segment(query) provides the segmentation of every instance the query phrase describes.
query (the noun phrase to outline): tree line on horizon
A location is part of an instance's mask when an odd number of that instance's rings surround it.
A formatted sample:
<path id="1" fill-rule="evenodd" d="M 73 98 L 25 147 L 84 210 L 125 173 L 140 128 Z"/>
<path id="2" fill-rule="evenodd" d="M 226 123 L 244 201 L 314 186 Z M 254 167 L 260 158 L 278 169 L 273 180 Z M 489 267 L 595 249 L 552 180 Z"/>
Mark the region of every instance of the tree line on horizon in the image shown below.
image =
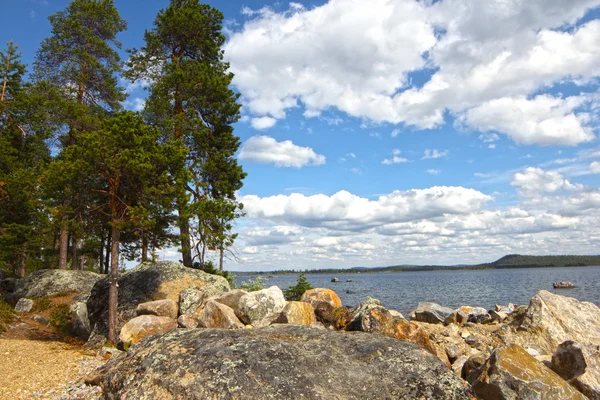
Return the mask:
<path id="1" fill-rule="evenodd" d="M 144 261 L 154 259 L 159 249 L 169 246 L 180 246 L 184 266 L 205 265 L 210 254 L 217 254 L 220 269 L 237 236 L 233 231 L 234 220 L 243 215 L 243 206 L 235 197 L 246 175 L 234 156 L 240 145 L 240 139 L 234 135 L 233 126 L 240 118 L 239 94 L 230 89 L 233 76 L 223 58 L 222 12 L 196 0 L 170 0 L 169 6 L 159 12 L 151 29 L 145 31 L 143 48 L 128 50 L 129 59 L 122 63 L 118 51 L 122 47 L 116 36 L 128 27 L 111 0 L 72 0 L 66 9 L 49 16 L 52 32 L 40 45 L 31 68 L 22 63 L 18 45 L 10 41 L 0 53 L 0 267 L 18 277 L 40 268 L 83 269 L 110 274 L 111 286 L 116 284 L 116 276 L 121 258 Z M 125 111 L 122 106 L 128 95 L 119 84 L 120 79 L 147 86 L 148 96 L 142 112 Z"/>

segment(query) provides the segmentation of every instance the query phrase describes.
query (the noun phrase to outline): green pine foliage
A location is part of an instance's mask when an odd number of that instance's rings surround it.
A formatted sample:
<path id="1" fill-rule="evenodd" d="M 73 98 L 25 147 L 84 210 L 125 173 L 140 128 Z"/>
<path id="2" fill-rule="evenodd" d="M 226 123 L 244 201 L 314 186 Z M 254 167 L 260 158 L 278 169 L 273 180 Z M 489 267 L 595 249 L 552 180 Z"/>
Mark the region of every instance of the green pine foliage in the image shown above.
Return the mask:
<path id="1" fill-rule="evenodd" d="M 244 290 L 249 292 L 263 290 L 261 289 L 265 289 L 265 285 L 263 280 L 262 277 L 256 277 L 254 280 L 250 278 L 248 281 L 243 282 L 240 284 L 240 288 Z"/>
<path id="2" fill-rule="evenodd" d="M 299 301 L 304 293 L 308 290 L 312 289 L 311 285 L 308 281 L 304 273 L 301 273 L 297 280 L 297 284 L 289 287 L 285 294 L 286 299 L 289 301 Z"/>

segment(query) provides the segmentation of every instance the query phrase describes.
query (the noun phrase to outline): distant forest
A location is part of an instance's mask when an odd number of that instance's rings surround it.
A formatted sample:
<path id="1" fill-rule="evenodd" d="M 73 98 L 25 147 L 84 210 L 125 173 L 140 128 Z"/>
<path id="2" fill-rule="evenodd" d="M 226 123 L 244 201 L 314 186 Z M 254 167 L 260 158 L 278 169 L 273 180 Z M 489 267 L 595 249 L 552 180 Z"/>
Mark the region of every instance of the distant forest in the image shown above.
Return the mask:
<path id="1" fill-rule="evenodd" d="M 267 275 L 297 273 L 301 272 L 318 274 L 376 272 L 397 272 L 420 271 L 447 270 L 469 270 L 492 269 L 529 268 L 560 267 L 595 266 L 600 266 L 600 255 L 587 256 L 573 255 L 535 256 L 513 254 L 507 255 L 491 263 L 487 263 L 474 265 L 444 266 L 435 265 L 425 266 L 399 265 L 384 267 L 357 267 L 349 269 L 325 269 L 283 270 L 263 272 L 259 272 L 256 274 L 269 274 Z"/>

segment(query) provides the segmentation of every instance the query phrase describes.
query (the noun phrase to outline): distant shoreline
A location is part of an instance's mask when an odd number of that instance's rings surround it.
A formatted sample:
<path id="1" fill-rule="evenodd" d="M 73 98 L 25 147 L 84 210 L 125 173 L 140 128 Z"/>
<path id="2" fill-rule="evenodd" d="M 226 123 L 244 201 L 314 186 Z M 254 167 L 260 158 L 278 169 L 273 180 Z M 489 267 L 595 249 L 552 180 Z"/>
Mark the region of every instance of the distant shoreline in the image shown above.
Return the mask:
<path id="1" fill-rule="evenodd" d="M 530 268 L 554 268 L 600 266 L 600 256 L 585 256 L 567 255 L 543 256 L 507 255 L 494 262 L 481 264 L 448 266 L 438 265 L 423 266 L 401 265 L 397 265 L 385 267 L 357 267 L 346 269 L 322 269 L 255 271 L 231 271 L 232 273 L 254 275 L 279 275 L 304 273 L 309 274 L 352 274 L 369 273 L 392 272 L 414 272 L 437 271 L 449 270 L 453 271 L 464 270 L 492 270 L 507 269 Z"/>

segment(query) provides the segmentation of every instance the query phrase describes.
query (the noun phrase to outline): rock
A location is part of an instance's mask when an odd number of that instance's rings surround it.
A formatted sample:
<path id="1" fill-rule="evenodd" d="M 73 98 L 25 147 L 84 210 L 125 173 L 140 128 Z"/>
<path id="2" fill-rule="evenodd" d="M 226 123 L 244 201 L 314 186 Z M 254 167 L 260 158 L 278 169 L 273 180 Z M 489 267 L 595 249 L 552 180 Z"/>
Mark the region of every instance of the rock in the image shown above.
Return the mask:
<path id="1" fill-rule="evenodd" d="M 312 307 L 309 303 L 298 301 L 289 301 L 286 305 L 280 315 L 275 322 L 280 323 L 289 324 L 310 325 L 316 322 L 316 317 L 314 311 Z"/>
<path id="2" fill-rule="evenodd" d="M 492 321 L 498 322 L 502 322 L 507 319 L 508 315 L 501 311 L 497 311 L 493 310 L 489 313 L 490 316 Z"/>
<path id="3" fill-rule="evenodd" d="M 6 278 L 0 280 L 0 290 L 8 293 L 9 294 L 13 293 L 16 289 L 18 279 L 12 278 Z M 9 301 L 11 296 L 6 296 Z"/>
<path id="4" fill-rule="evenodd" d="M 551 361 L 551 368 L 558 374 L 590 399 L 595 400 L 600 400 L 600 348 L 596 346 L 581 345 L 572 341 L 566 341 L 559 345 L 558 349 L 553 355 Z"/>
<path id="5" fill-rule="evenodd" d="M 7 272 L 3 270 L 0 269 L 0 281 L 8 278 L 9 276 Z"/>
<path id="6" fill-rule="evenodd" d="M 74 292 L 82 299 L 87 299 L 95 283 L 102 278 L 102 275 L 87 271 L 71 270 L 56 270 L 39 270 L 24 278 L 16 280 L 14 291 L 5 296 L 10 303 L 14 304 L 21 298 L 31 298 L 53 296 L 61 293 Z"/>
<path id="7" fill-rule="evenodd" d="M 515 305 L 511 303 L 510 302 L 507 306 L 497 305 L 495 307 L 495 311 L 503 313 L 508 315 L 509 314 L 513 313 L 515 310 Z"/>
<path id="8" fill-rule="evenodd" d="M 393 317 L 397 317 L 400 318 L 405 319 L 405 318 L 402 313 L 396 310 L 390 309 L 388 309 L 388 310 Z"/>
<path id="9" fill-rule="evenodd" d="M 475 371 L 482 367 L 486 363 L 487 358 L 482 352 L 478 352 L 466 358 L 468 359 L 463 363 L 462 371 L 461 374 L 462 378 L 468 380 L 470 375 Z"/>
<path id="10" fill-rule="evenodd" d="M 452 364 L 451 368 L 454 373 L 459 377 L 463 377 L 462 372 L 464 365 L 469 358 L 469 356 L 467 355 L 462 355 L 456 359 Z"/>
<path id="11" fill-rule="evenodd" d="M 208 300 L 210 298 L 224 294 L 221 286 L 209 285 L 202 287 L 193 287 L 182 290 L 179 294 L 179 314 L 193 314 L 201 310 L 204 305 Z"/>
<path id="12" fill-rule="evenodd" d="M 208 328 L 231 329 L 242 329 L 245 327 L 236 316 L 234 310 L 225 305 L 212 300 L 209 300 L 198 317 L 201 326 Z"/>
<path id="13" fill-rule="evenodd" d="M 455 344 L 452 344 L 445 347 L 446 354 L 451 363 L 454 363 L 457 358 L 462 354 L 462 349 L 460 348 Z"/>
<path id="14" fill-rule="evenodd" d="M 534 399 L 556 400 L 573 399 L 586 399 L 583 395 L 567 383 L 561 377 L 538 361 L 518 345 L 511 345 L 496 349 L 481 368 L 468 377 L 469 381 L 477 395 L 484 399 L 521 399 L 525 400 Z"/>
<path id="15" fill-rule="evenodd" d="M 460 310 L 454 310 L 453 312 L 448 315 L 444 321 L 444 325 L 448 325 L 453 324 L 460 326 L 464 325 L 468 320 L 468 314 L 467 314 Z"/>
<path id="16" fill-rule="evenodd" d="M 159 262 L 155 263 L 143 263 L 121 275 L 118 282 L 118 312 L 120 316 L 117 323 L 117 333 L 121 329 L 123 322 L 136 317 L 136 309 L 138 304 L 156 300 L 168 299 L 178 302 L 180 291 L 192 287 L 206 287 L 215 286 L 209 290 L 224 292 L 230 289 L 226 279 L 220 276 L 212 275 L 200 270 L 185 267 L 181 264 L 173 262 Z M 94 287 L 87 303 L 90 322 L 93 330 L 92 337 L 106 335 L 108 318 L 108 294 L 109 284 L 108 279 L 104 278 L 98 281 Z"/>
<path id="17" fill-rule="evenodd" d="M 197 316 L 190 314 L 182 314 L 178 319 L 178 326 L 182 328 L 186 328 L 190 329 L 196 328 L 199 326 L 200 322 Z"/>
<path id="18" fill-rule="evenodd" d="M 600 345 L 600 308 L 593 303 L 579 301 L 573 298 L 558 295 L 542 290 L 530 300 L 530 304 L 519 324 L 520 335 L 516 335 L 515 340 L 524 347 L 532 347 L 545 354 L 553 354 L 560 344 L 565 341 L 570 340 L 580 343 L 595 345 Z"/>
<path id="19" fill-rule="evenodd" d="M 164 334 L 176 328 L 177 326 L 177 321 L 170 318 L 151 315 L 143 315 L 134 318 L 125 324 L 121 330 L 119 337 L 123 343 L 131 344 L 135 344 L 145 337 L 153 335 L 157 335 Z"/>
<path id="20" fill-rule="evenodd" d="M 37 315 L 33 315 L 35 316 L 32 316 L 32 320 L 33 320 L 43 325 L 48 326 L 50 322 L 49 321 L 47 318 Z"/>
<path id="21" fill-rule="evenodd" d="M 354 281 L 351 279 L 347 279 L 346 278 L 345 282 L 349 283 Z"/>
<path id="22" fill-rule="evenodd" d="M 231 308 L 235 311 L 239 308 L 239 302 L 240 298 L 249 293 L 241 289 L 233 289 L 218 296 L 212 299 Z"/>
<path id="23" fill-rule="evenodd" d="M 15 306 L 15 312 L 20 313 L 27 313 L 31 311 L 33 307 L 34 303 L 34 301 L 30 299 L 25 298 L 20 298 Z"/>
<path id="24" fill-rule="evenodd" d="M 479 307 L 463 306 L 459 309 L 468 315 L 468 322 L 475 323 L 488 323 L 492 321 L 491 317 L 485 308 Z"/>
<path id="25" fill-rule="evenodd" d="M 417 321 L 431 323 L 436 324 L 438 323 L 443 324 L 448 316 L 453 313 L 453 310 L 447 307 L 444 307 L 436 303 L 428 302 L 420 302 L 414 312 L 414 319 Z"/>
<path id="26" fill-rule="evenodd" d="M 426 331 L 415 324 L 402 318 L 392 316 L 390 312 L 382 306 L 380 301 L 372 298 L 367 298 L 367 300 L 359 305 L 353 312 L 353 318 L 347 325 L 346 330 L 380 334 L 416 344 L 422 347 L 431 353 L 439 357 L 445 364 L 449 366 L 450 362 L 444 350 L 435 346 L 430 340 L 430 336 Z"/>
<path id="27" fill-rule="evenodd" d="M 163 299 L 139 304 L 136 309 L 137 315 L 152 315 L 168 317 L 172 319 L 177 319 L 178 313 L 178 306 L 176 302 L 172 300 L 168 299 Z"/>
<path id="28" fill-rule="evenodd" d="M 553 288 L 558 289 L 568 289 L 575 288 L 575 286 L 572 282 L 568 281 L 565 281 L 561 282 L 557 282 L 553 283 Z"/>
<path id="29" fill-rule="evenodd" d="M 318 319 L 326 320 L 330 318 L 324 318 L 334 310 L 342 307 L 342 303 L 338 295 L 333 290 L 324 288 L 314 288 L 306 291 L 302 296 L 301 301 L 309 303 L 312 305 Z"/>
<path id="30" fill-rule="evenodd" d="M 70 307 L 72 330 L 75 335 L 82 340 L 87 341 L 91 333 L 91 328 L 89 320 L 87 306 L 86 302 L 80 301 L 75 301 Z"/>
<path id="31" fill-rule="evenodd" d="M 272 286 L 268 288 L 258 291 L 248 293 L 240 298 L 237 313 L 238 318 L 246 324 L 250 324 L 254 327 L 263 327 L 268 325 L 278 318 L 286 305 L 286 301 L 280 288 L 276 286 Z"/>
<path id="32" fill-rule="evenodd" d="M 336 277 L 332 278 L 331 281 L 332 283 L 336 283 L 340 282 L 340 279 Z"/>
<path id="33" fill-rule="evenodd" d="M 238 330 L 183 330 L 145 340 L 129 350 L 128 356 L 120 360 L 109 361 L 102 382 L 104 392 L 108 399 L 122 398 L 143 400 L 174 397 L 189 399 L 239 398 L 266 399 L 311 399 L 324 398 L 347 399 L 370 398 L 471 400 L 471 393 L 458 378 L 432 355 L 412 344 L 377 335 L 358 333 L 351 334 L 324 330 L 298 325 L 274 325 L 262 329 Z"/>

